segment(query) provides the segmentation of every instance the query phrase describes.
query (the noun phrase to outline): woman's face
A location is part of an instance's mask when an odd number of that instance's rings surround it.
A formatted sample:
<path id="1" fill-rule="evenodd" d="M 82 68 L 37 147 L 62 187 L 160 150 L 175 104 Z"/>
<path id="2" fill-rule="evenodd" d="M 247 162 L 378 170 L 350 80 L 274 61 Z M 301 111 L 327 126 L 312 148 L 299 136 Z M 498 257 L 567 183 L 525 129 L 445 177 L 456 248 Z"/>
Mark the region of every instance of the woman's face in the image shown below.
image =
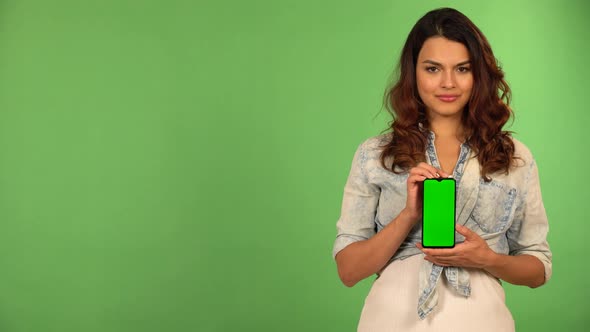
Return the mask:
<path id="1" fill-rule="evenodd" d="M 473 77 L 469 61 L 469 54 L 467 48 L 461 43 L 449 40 L 443 37 L 431 37 L 425 41 L 419 53 L 416 68 L 416 78 L 419 95 L 426 106 L 427 117 L 431 120 L 441 117 L 460 117 L 462 111 L 469 100 L 473 85 Z"/>

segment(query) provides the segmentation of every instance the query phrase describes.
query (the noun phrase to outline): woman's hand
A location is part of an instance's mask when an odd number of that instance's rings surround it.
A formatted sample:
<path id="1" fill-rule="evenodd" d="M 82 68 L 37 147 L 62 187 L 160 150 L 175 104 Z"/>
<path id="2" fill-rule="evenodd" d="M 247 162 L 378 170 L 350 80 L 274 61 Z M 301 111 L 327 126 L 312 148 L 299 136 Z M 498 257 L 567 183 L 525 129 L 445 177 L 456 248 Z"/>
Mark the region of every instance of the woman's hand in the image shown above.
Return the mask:
<path id="1" fill-rule="evenodd" d="M 421 244 L 415 244 L 426 256 L 425 259 L 439 266 L 450 266 L 463 267 L 486 268 L 493 260 L 495 253 L 480 236 L 468 228 L 457 223 L 456 230 L 465 237 L 465 241 L 456 245 L 454 248 L 442 249 L 435 249 L 423 248 Z"/>
<path id="2" fill-rule="evenodd" d="M 449 175 L 441 170 L 423 162 L 414 167 L 409 170 L 409 176 L 407 180 L 407 199 L 405 209 L 408 216 L 415 222 L 421 218 L 422 214 L 422 197 L 423 181 L 428 178 L 448 177 Z"/>

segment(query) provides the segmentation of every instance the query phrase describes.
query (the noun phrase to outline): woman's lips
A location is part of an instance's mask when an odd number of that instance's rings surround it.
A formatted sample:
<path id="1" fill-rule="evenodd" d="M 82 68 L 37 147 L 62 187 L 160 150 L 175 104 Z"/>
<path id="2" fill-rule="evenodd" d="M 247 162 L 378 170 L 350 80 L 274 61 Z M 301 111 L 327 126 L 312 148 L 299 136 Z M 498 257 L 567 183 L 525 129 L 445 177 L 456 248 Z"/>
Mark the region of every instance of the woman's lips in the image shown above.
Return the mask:
<path id="1" fill-rule="evenodd" d="M 442 101 L 445 102 L 454 102 L 457 98 L 458 100 L 458 96 L 454 95 L 441 95 L 436 97 Z"/>

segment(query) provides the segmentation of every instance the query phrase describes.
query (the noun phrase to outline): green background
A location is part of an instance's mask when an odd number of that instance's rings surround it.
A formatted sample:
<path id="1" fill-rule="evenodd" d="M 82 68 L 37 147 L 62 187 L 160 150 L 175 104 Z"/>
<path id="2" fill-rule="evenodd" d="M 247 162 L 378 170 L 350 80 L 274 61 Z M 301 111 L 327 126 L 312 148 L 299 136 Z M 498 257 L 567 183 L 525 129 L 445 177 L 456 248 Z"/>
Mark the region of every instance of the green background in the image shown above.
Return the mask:
<path id="1" fill-rule="evenodd" d="M 587 256 L 589 211 L 584 181 L 588 160 L 588 52 L 590 5 L 585 1 L 313 1 L 139 1 L 119 0 L 81 1 L 1 0 L 0 13 L 0 331 L 354 331 L 373 277 L 348 289 L 340 283 L 331 254 L 345 181 L 358 143 L 384 129 L 389 118 L 381 106 L 383 92 L 406 37 L 414 23 L 429 10 L 443 6 L 454 6 L 472 19 L 488 37 L 513 90 L 516 119 L 510 129 L 533 151 L 539 166 L 544 200 L 550 222 L 549 240 L 554 254 L 554 276 L 547 285 L 537 289 L 505 285 L 508 303 L 520 331 L 581 331 L 590 322 L 587 313 L 590 302 Z"/>

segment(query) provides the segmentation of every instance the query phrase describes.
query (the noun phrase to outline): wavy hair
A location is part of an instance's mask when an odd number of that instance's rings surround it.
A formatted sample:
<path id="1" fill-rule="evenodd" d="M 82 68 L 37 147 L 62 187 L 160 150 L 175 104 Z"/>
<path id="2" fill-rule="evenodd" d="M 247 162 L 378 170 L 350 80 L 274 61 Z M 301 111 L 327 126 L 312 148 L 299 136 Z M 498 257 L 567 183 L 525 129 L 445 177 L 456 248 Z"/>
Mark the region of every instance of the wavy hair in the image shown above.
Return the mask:
<path id="1" fill-rule="evenodd" d="M 481 167 L 480 174 L 487 181 L 492 181 L 487 175 L 496 172 L 503 172 L 507 174 L 514 161 L 514 144 L 511 138 L 512 132 L 501 130 L 513 114 L 510 107 L 511 91 L 504 79 L 504 74 L 498 63 L 486 38 L 470 19 L 460 12 L 451 8 L 441 8 L 429 12 L 416 23 L 409 34 L 403 48 L 397 68 L 398 79 L 386 89 L 384 96 L 384 105 L 393 118 L 386 131 L 391 130 L 391 139 L 382 147 L 381 158 L 382 166 L 397 174 L 407 171 L 420 162 L 424 162 L 428 131 L 421 128 L 430 128 L 426 115 L 425 107 L 418 93 L 416 79 L 416 66 L 418 55 L 425 41 L 429 38 L 439 36 L 463 44 L 469 52 L 474 82 L 470 98 L 462 114 L 462 123 L 467 138 L 466 142 L 475 153 Z M 387 167 L 385 162 L 388 157 L 393 157 L 392 167 Z"/>

